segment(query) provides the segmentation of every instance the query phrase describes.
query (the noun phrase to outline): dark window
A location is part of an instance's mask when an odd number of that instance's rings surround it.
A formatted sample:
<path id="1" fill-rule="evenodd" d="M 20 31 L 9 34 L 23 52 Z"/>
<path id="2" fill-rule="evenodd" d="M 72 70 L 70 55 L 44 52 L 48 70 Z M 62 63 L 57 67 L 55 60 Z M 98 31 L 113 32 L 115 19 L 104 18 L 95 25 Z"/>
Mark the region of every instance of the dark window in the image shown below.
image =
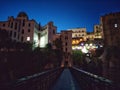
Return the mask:
<path id="1" fill-rule="evenodd" d="M 22 35 L 21 40 L 23 43 L 23 39 L 24 39 Z"/>
<path id="2" fill-rule="evenodd" d="M 96 29 L 98 29 L 98 26 L 96 26 Z"/>
<path id="3" fill-rule="evenodd" d="M 10 38 L 12 35 L 12 31 L 10 31 Z"/>
<path id="4" fill-rule="evenodd" d="M 30 27 L 31 25 L 29 22 L 28 26 Z"/>
<path id="5" fill-rule="evenodd" d="M 18 32 L 20 32 L 20 28 L 21 24 L 19 22 L 18 28 Z"/>
<path id="6" fill-rule="evenodd" d="M 25 23 L 23 21 L 23 26 L 25 26 Z"/>
<path id="7" fill-rule="evenodd" d="M 15 29 L 17 29 L 17 23 L 15 23 Z"/>
<path id="8" fill-rule="evenodd" d="M 67 42 L 65 44 L 67 47 Z"/>
<path id="9" fill-rule="evenodd" d="M 5 24 L 3 24 L 3 27 L 5 27 Z"/>
<path id="10" fill-rule="evenodd" d="M 30 29 L 28 29 L 28 32 L 30 32 Z"/>
<path id="11" fill-rule="evenodd" d="M 22 29 L 22 34 L 24 34 L 24 29 Z"/>
<path id="12" fill-rule="evenodd" d="M 10 26 L 10 22 L 8 22 L 8 28 Z"/>
<path id="13" fill-rule="evenodd" d="M 53 34 L 55 34 L 55 30 L 53 30 Z"/>
<path id="14" fill-rule="evenodd" d="M 18 35 L 18 40 L 19 38 L 19 33 Z"/>
<path id="15" fill-rule="evenodd" d="M 14 32 L 14 39 L 16 36 L 16 32 Z"/>
<path id="16" fill-rule="evenodd" d="M 24 18 L 23 23 L 25 23 L 25 19 Z"/>
<path id="17" fill-rule="evenodd" d="M 11 28 L 13 28 L 13 21 L 11 24 Z"/>
<path id="18" fill-rule="evenodd" d="M 22 25 L 25 26 L 25 21 L 24 19 Z"/>
<path id="19" fill-rule="evenodd" d="M 67 49 L 66 47 L 66 51 L 67 53 Z"/>

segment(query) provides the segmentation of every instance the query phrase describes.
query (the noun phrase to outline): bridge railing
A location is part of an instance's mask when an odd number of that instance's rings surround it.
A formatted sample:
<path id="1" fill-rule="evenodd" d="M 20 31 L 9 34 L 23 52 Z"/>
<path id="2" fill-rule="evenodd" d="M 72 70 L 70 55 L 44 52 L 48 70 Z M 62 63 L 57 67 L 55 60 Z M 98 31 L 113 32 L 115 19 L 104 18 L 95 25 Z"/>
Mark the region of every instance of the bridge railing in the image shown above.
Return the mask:
<path id="1" fill-rule="evenodd" d="M 2 83 L 0 86 L 0 90 L 49 90 L 49 89 L 55 82 L 58 77 L 59 77 L 63 70 L 63 68 L 55 68 L 57 69 L 50 70 L 43 72 L 39 73 L 29 76 L 24 77 L 17 80 L 13 82 L 9 83 Z"/>
<path id="2" fill-rule="evenodd" d="M 75 77 L 79 84 L 82 89 L 83 90 L 120 90 L 120 89 L 117 84 L 116 84 L 110 80 L 103 77 L 101 77 L 99 76 L 85 71 L 77 68 L 75 67 L 71 67 L 70 70 L 73 76 Z"/>

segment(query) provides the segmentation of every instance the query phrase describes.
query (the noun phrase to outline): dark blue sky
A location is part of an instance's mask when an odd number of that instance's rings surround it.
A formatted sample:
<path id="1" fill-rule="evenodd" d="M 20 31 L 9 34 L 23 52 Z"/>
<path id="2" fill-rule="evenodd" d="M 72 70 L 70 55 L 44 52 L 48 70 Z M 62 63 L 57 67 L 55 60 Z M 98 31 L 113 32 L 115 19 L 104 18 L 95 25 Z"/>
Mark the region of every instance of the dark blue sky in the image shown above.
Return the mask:
<path id="1" fill-rule="evenodd" d="M 100 16 L 104 15 L 105 13 L 116 12 L 120 11 L 120 0 L 0 0 L 0 21 L 6 21 L 8 16 L 12 16 L 16 17 L 17 15 L 20 11 L 24 11 L 28 14 L 29 18 L 30 19 L 34 19 L 39 23 L 40 21 L 41 25 L 44 25 L 50 21 L 53 21 L 56 26 L 57 26 L 58 30 L 59 33 L 61 31 L 59 30 L 64 30 L 72 28 L 81 27 L 86 27 L 87 29 L 87 31 L 93 31 L 93 25 L 95 24 L 99 24 L 100 18 Z"/>

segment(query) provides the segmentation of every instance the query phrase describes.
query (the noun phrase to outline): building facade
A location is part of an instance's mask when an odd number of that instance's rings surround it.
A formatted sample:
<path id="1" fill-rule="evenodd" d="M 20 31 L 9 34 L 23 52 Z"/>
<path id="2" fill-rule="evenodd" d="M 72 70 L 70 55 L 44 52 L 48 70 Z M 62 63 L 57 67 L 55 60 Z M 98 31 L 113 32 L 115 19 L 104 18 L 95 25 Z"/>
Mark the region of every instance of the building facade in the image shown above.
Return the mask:
<path id="1" fill-rule="evenodd" d="M 94 32 L 87 32 L 86 38 L 87 40 L 85 41 L 93 41 L 95 39 L 95 35 Z"/>
<path id="2" fill-rule="evenodd" d="M 104 42 L 106 46 L 119 46 L 120 44 L 120 30 L 119 32 L 120 28 L 120 12 L 116 13 L 112 13 L 105 15 L 101 17 L 101 23 L 104 35 Z"/>
<path id="3" fill-rule="evenodd" d="M 10 36 L 12 39 L 13 40 L 19 42 L 26 42 L 35 43 L 35 46 L 38 46 L 38 42 L 39 38 L 38 39 L 39 29 L 40 31 L 39 27 L 39 23 L 38 25 L 35 20 L 31 19 L 33 20 L 29 20 L 28 15 L 24 12 L 20 12 L 15 19 L 13 16 L 8 17 L 8 19 L 9 20 L 0 22 L 0 29 L 2 30 L 6 30 L 8 31 Z"/>
<path id="4" fill-rule="evenodd" d="M 71 59 L 72 51 L 72 42 L 71 44 L 72 40 L 72 31 L 61 31 L 61 38 L 63 50 L 64 55 L 63 56 L 62 64 L 61 65 L 62 67 L 67 65 L 67 66 L 71 67 L 72 65 L 72 57 Z"/>
<path id="5" fill-rule="evenodd" d="M 99 47 L 103 47 L 103 42 L 102 38 L 103 40 L 101 25 L 94 25 L 94 29 L 93 32 L 88 32 L 87 33 L 86 28 L 80 28 L 72 29 L 72 50 L 82 50 L 84 54 L 85 53 L 89 52 L 90 49 L 97 49 Z"/>
<path id="6" fill-rule="evenodd" d="M 8 20 L 6 21 L 1 21 L 0 24 L 0 30 L 4 30 L 8 31 L 9 35 L 13 41 L 20 42 L 28 42 L 32 43 L 34 47 L 38 47 L 38 46 L 42 48 L 43 48 L 47 45 L 46 44 L 50 43 L 52 44 L 54 37 L 54 36 L 56 33 L 57 28 L 58 27 L 54 26 L 53 22 L 50 22 L 48 23 L 44 26 L 43 27 L 39 25 L 36 21 L 32 19 L 33 20 L 29 20 L 29 19 L 28 15 L 24 12 L 20 12 L 15 19 L 13 16 L 8 17 Z"/>
<path id="7" fill-rule="evenodd" d="M 107 14 L 103 16 L 101 16 L 101 23 L 103 31 L 104 39 L 105 48 L 104 52 L 102 56 L 103 66 L 104 70 L 103 68 L 103 75 L 108 78 L 114 81 L 119 82 L 120 80 L 120 70 L 119 72 L 120 68 L 120 59 L 119 61 L 120 57 L 119 53 L 120 47 L 120 12 L 116 12 L 118 13 L 113 13 Z"/>
<path id="8" fill-rule="evenodd" d="M 56 39 L 54 39 L 56 35 L 57 29 L 57 27 L 53 25 L 55 24 L 53 22 L 49 22 L 47 25 L 43 26 L 40 32 L 40 47 L 43 48 L 47 45 L 46 44 L 50 43 L 53 44 L 53 41 Z"/>
<path id="9" fill-rule="evenodd" d="M 72 38 L 77 38 L 75 37 L 79 38 L 83 38 L 84 40 L 85 41 L 86 41 L 86 37 L 87 31 L 86 33 L 86 28 L 75 28 L 73 29 L 69 29 L 72 30 Z"/>
<path id="10" fill-rule="evenodd" d="M 103 34 L 102 27 L 99 23 L 99 25 L 94 25 L 94 38 L 101 39 L 103 38 Z"/>

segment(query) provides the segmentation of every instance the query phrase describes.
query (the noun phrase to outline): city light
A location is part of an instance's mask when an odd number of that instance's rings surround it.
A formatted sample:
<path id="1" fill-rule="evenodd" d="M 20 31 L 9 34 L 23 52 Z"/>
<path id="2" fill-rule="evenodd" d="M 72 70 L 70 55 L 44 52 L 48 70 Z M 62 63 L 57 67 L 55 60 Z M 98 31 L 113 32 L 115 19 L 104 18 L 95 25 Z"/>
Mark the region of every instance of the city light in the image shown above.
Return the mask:
<path id="1" fill-rule="evenodd" d="M 85 46 L 84 46 L 82 50 L 83 53 L 88 53 L 88 51 Z"/>

